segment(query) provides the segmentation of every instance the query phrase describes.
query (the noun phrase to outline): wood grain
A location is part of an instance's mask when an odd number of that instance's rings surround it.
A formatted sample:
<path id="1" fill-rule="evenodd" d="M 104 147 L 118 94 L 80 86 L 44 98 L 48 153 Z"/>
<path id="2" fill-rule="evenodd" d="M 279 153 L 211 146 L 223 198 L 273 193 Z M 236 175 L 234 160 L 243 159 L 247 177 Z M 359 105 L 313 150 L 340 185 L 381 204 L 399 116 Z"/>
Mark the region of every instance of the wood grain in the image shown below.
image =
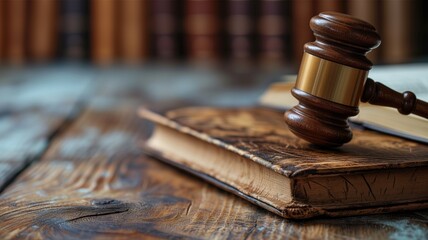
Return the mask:
<path id="1" fill-rule="evenodd" d="M 14 73 L 9 76 L 10 71 L 3 71 L 5 79 L 0 85 L 0 187 L 0 193 L 13 178 L 32 162 L 38 159 L 43 152 L 49 145 L 50 139 L 64 127 L 68 124 L 68 121 L 72 119 L 77 110 L 86 87 L 86 79 L 76 79 L 73 84 L 69 84 L 66 79 L 61 80 L 56 78 L 57 76 L 55 72 L 39 72 L 35 77 L 25 77 L 29 73 L 25 71 L 20 71 L 19 74 Z M 19 79 L 25 76 L 24 80 L 11 80 L 13 76 Z"/>
<path id="2" fill-rule="evenodd" d="M 10 180 L 24 168 L 38 157 L 48 146 L 49 140 L 64 123 L 65 119 L 57 117 L 52 117 L 46 116 L 39 112 L 35 111 L 31 112 L 22 113 L 8 114 L 0 118 L 0 151 L 2 152 L 0 158 L 0 193 Z"/>
<path id="3" fill-rule="evenodd" d="M 16 238 L 64 238 L 68 239 L 111 238 L 121 239 L 142 237 L 153 238 L 237 238 L 264 239 L 283 238 L 298 239 L 365 238 L 369 239 L 403 237 L 422 239 L 428 235 L 428 211 L 423 211 L 365 217 L 356 217 L 336 219 L 320 219 L 294 222 L 283 219 L 175 169 L 143 155 L 138 146 L 144 131 L 143 127 L 137 119 L 133 107 L 106 111 L 88 110 L 64 133 L 57 138 L 44 156 L 42 160 L 23 173 L 0 197 L 0 237 L 5 239 Z"/>

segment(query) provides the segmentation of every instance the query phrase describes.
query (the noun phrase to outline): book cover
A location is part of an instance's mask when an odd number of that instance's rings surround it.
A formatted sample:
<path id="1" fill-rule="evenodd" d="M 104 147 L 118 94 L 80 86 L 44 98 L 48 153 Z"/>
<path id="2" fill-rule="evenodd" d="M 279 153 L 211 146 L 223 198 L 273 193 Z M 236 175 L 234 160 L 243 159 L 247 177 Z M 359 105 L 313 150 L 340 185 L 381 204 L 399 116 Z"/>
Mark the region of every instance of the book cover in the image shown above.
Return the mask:
<path id="1" fill-rule="evenodd" d="M 53 61 L 57 54 L 58 34 L 58 17 L 59 19 L 58 2 L 55 0 L 33 0 L 29 2 L 29 8 L 28 49 L 30 60 L 37 62 L 42 62 Z"/>
<path id="2" fill-rule="evenodd" d="M 87 0 L 61 0 L 60 3 L 60 43 L 59 53 L 60 57 L 70 61 L 79 60 L 85 60 L 88 56 L 89 39 L 88 34 L 89 17 L 88 16 L 89 8 L 89 4 Z"/>
<path id="3" fill-rule="evenodd" d="M 257 107 L 242 108 L 188 107 L 159 112 L 141 108 L 139 112 L 140 117 L 155 123 L 154 133 L 142 144 L 145 151 L 172 165 L 176 166 L 283 217 L 299 219 L 321 216 L 328 216 L 332 217 L 380 213 L 424 208 L 428 206 L 428 190 L 425 185 L 428 180 L 428 146 L 394 137 L 354 128 L 354 139 L 348 144 L 339 149 L 329 150 L 315 147 L 294 136 L 288 129 L 283 120 L 283 113 L 269 109 Z"/>

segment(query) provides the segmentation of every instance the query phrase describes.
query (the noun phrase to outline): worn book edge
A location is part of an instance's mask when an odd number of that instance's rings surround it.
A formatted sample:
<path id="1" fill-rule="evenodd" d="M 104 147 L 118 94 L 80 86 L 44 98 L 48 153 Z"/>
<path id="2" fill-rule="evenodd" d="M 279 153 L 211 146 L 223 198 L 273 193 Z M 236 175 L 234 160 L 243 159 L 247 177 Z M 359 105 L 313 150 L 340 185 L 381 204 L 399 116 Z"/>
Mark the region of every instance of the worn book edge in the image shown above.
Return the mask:
<path id="1" fill-rule="evenodd" d="M 418 210 L 428 208 L 428 202 L 424 201 L 410 202 L 406 203 L 391 204 L 387 206 L 371 206 L 357 207 L 335 208 L 331 208 L 319 207 L 307 204 L 294 200 L 280 207 L 272 205 L 242 192 L 238 189 L 207 174 L 197 171 L 182 164 L 180 164 L 166 157 L 160 152 L 153 149 L 145 144 L 141 145 L 145 153 L 168 164 L 185 171 L 208 182 L 213 185 L 237 196 L 282 217 L 289 219 L 307 219 L 317 217 L 340 217 L 377 214 L 401 211 Z"/>

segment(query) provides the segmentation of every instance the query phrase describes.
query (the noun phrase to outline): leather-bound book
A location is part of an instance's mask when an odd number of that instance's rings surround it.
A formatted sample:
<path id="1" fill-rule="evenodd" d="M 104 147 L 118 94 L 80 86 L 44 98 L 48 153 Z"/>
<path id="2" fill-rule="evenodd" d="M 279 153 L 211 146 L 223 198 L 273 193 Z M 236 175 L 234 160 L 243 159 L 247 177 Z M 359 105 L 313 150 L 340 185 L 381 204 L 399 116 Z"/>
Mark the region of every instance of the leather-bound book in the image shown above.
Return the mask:
<path id="1" fill-rule="evenodd" d="M 415 30 L 414 26 L 417 22 L 414 22 L 416 0 L 392 0 L 390 1 L 382 1 L 382 27 L 380 32 L 382 36 L 382 45 L 381 49 L 382 62 L 390 64 L 408 62 L 414 57 L 415 35 Z"/>
<path id="2" fill-rule="evenodd" d="M 314 39 L 312 32 L 309 27 L 309 22 L 312 16 L 314 16 L 316 9 L 315 0 L 293 0 L 291 4 L 292 4 L 292 11 L 291 16 L 292 24 L 292 33 L 291 33 L 293 53 L 293 61 L 294 65 L 299 65 L 303 55 L 303 46 L 308 42 L 312 42 Z"/>
<path id="3" fill-rule="evenodd" d="M 255 23 L 254 8 L 254 1 L 248 0 L 229 0 L 226 7 L 227 11 L 226 26 L 227 50 L 228 56 L 232 61 L 241 62 L 246 62 L 250 61 L 253 57 L 254 48 L 255 44 L 254 39 L 254 27 Z"/>
<path id="4" fill-rule="evenodd" d="M 172 60 L 177 58 L 179 54 L 179 49 L 180 45 L 179 39 L 180 17 L 180 13 L 179 9 L 181 2 L 177 0 L 150 0 L 151 18 L 150 22 L 151 26 L 152 40 L 151 45 L 153 48 L 153 53 L 155 58 L 161 60 Z"/>
<path id="5" fill-rule="evenodd" d="M 148 5 L 146 0 L 120 0 L 118 3 L 119 14 L 118 15 L 118 26 L 116 35 L 118 38 L 118 54 L 121 61 L 132 64 L 141 62 L 148 58 L 148 26 L 147 21 Z"/>
<path id="6" fill-rule="evenodd" d="M 380 30 L 380 15 L 381 10 L 379 4 L 380 6 L 380 1 L 366 0 L 348 0 L 347 3 L 347 13 L 356 17 L 360 19 L 364 20 L 373 25 L 376 29 Z M 379 51 L 380 50 L 376 49 L 368 54 L 368 58 L 374 63 L 380 62 L 379 61 L 380 56 Z"/>
<path id="7" fill-rule="evenodd" d="M 89 7 L 89 2 L 86 0 L 60 0 L 60 42 L 59 53 L 60 57 L 66 60 L 77 61 L 86 59 L 88 56 L 89 39 L 88 34 L 88 29 L 89 19 L 88 15 Z"/>
<path id="8" fill-rule="evenodd" d="M 27 53 L 26 49 L 27 29 L 27 21 L 28 15 L 27 13 L 28 1 L 24 0 L 5 0 L 5 5 L 5 59 L 7 63 L 14 64 L 21 64 L 25 61 Z"/>
<path id="9" fill-rule="evenodd" d="M 138 114 L 143 118 L 155 123 L 154 131 L 143 144 L 143 149 L 148 153 L 167 163 L 182 169 L 234 194 L 283 217 L 299 219 L 323 216 L 335 217 L 420 209 L 428 207 L 428 146 L 375 132 L 358 129 L 354 129 L 354 139 L 347 145 L 339 149 L 324 149 L 315 147 L 294 136 L 284 123 L 283 112 L 260 107 L 238 108 L 188 107 L 158 112 L 141 108 Z"/>
<path id="10" fill-rule="evenodd" d="M 220 24 L 219 5 L 220 1 L 214 0 L 186 0 L 185 5 L 185 10 L 184 23 L 186 38 L 186 47 L 187 57 L 192 61 L 196 62 L 200 61 L 207 62 L 212 62 L 218 59 L 220 54 L 220 41 L 219 34 Z"/>
<path id="11" fill-rule="evenodd" d="M 117 43 L 116 39 L 117 17 L 117 0 L 91 0 L 90 9 L 90 30 L 91 46 L 90 44 L 91 52 L 91 58 L 94 63 L 100 65 L 107 65 L 111 64 L 115 61 L 116 55 L 116 47 Z"/>
<path id="12" fill-rule="evenodd" d="M 53 61 L 57 54 L 58 40 L 58 20 L 59 16 L 58 5 L 58 1 L 54 0 L 30 0 L 29 3 L 28 40 L 28 48 L 29 56 L 33 62 L 42 62 Z"/>

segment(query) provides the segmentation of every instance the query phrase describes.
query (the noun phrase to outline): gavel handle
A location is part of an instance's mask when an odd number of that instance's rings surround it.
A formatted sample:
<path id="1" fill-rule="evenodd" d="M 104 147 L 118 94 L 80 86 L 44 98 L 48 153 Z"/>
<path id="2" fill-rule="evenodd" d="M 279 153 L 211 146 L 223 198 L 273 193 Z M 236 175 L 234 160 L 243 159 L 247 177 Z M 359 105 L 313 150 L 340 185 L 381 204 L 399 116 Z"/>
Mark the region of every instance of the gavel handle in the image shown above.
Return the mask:
<path id="1" fill-rule="evenodd" d="M 397 92 L 382 84 L 374 81 L 369 78 L 366 81 L 361 99 L 362 102 L 368 102 L 372 104 L 377 105 L 391 107 L 395 108 L 402 114 L 407 115 L 412 113 L 425 118 L 428 119 L 428 103 L 421 100 L 417 99 L 415 93 L 408 91 L 401 93 Z"/>

